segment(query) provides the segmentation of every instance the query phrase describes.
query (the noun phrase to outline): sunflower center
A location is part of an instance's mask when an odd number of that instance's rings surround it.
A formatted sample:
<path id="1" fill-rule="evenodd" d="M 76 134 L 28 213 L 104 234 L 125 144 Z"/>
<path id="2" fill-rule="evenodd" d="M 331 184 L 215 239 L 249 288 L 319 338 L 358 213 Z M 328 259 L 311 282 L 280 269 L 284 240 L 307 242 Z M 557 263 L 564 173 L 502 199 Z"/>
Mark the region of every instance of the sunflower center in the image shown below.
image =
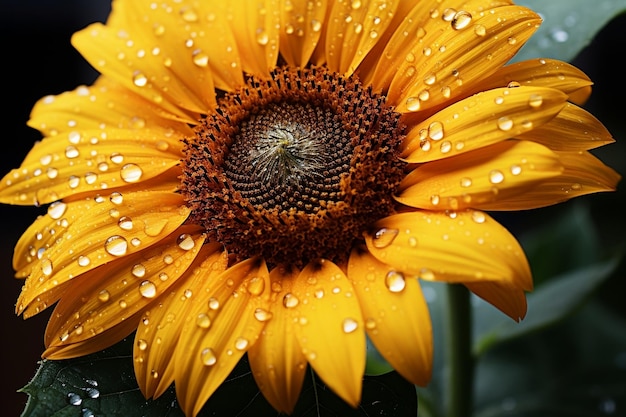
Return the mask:
<path id="1" fill-rule="evenodd" d="M 222 242 L 236 261 L 259 255 L 271 266 L 282 264 L 301 267 L 313 259 L 326 258 L 338 262 L 346 261 L 351 249 L 371 223 L 393 212 L 395 206 L 393 194 L 403 175 L 404 164 L 397 158 L 404 128 L 394 110 L 385 103 L 385 98 L 364 87 L 355 77 L 343 77 L 316 66 L 310 69 L 275 69 L 268 80 L 249 79 L 245 87 L 220 99 L 217 110 L 202 119 L 195 131 L 195 137 L 185 140 L 181 190 L 192 212 L 189 221 L 204 228 L 210 240 Z"/>

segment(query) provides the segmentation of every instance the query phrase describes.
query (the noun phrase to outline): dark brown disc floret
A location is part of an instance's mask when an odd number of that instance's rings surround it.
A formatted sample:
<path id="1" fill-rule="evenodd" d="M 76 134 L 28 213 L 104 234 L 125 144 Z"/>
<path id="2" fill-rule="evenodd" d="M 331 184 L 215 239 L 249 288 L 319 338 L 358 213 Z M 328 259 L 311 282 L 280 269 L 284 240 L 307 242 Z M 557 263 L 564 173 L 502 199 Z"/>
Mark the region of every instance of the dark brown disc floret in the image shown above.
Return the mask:
<path id="1" fill-rule="evenodd" d="M 245 87 L 220 99 L 214 112 L 203 118 L 195 130 L 195 137 L 185 140 L 181 189 L 192 212 L 189 221 L 202 226 L 211 240 L 221 242 L 237 261 L 260 254 L 271 265 L 286 264 L 300 267 L 317 258 L 325 258 L 340 262 L 346 260 L 351 249 L 371 223 L 393 212 L 395 204 L 392 196 L 403 175 L 404 165 L 398 158 L 398 149 L 403 137 L 404 128 L 393 108 L 385 103 L 385 97 L 374 93 L 360 83 L 356 77 L 342 77 L 319 66 L 308 69 L 279 68 L 273 71 L 267 80 L 250 78 Z"/>

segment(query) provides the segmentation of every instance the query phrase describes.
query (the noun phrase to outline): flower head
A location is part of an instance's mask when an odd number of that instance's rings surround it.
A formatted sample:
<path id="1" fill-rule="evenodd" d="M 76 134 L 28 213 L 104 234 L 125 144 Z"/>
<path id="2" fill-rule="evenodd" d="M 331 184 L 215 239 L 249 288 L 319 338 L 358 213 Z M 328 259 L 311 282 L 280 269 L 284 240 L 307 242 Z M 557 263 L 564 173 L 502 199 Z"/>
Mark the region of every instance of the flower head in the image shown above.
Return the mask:
<path id="1" fill-rule="evenodd" d="M 264 396 L 278 411 L 293 411 L 308 364 L 346 403 L 359 403 L 367 335 L 387 361 L 409 381 L 423 386 L 430 378 L 433 348 L 429 313 L 417 279 L 462 284 L 517 321 L 526 315 L 525 292 L 532 289 L 530 269 L 519 243 L 486 211 L 529 209 L 554 204 L 582 194 L 613 190 L 620 177 L 588 151 L 614 141 L 601 123 L 579 106 L 589 95 L 591 82 L 581 71 L 564 62 L 542 59 L 506 64 L 539 26 L 538 14 L 507 1 L 404 1 L 226 2 L 115 0 L 107 24 L 95 23 L 73 36 L 73 44 L 101 74 L 95 84 L 39 101 L 28 123 L 46 136 L 0 184 L 0 202 L 48 206 L 47 214 L 38 217 L 17 244 L 13 263 L 18 277 L 26 280 L 15 310 L 27 318 L 55 304 L 45 336 L 45 357 L 59 360 L 99 351 L 135 331 L 134 362 L 138 384 L 146 397 L 158 397 L 173 382 L 186 415 L 195 415 L 244 354 L 248 354 L 253 374 Z"/>

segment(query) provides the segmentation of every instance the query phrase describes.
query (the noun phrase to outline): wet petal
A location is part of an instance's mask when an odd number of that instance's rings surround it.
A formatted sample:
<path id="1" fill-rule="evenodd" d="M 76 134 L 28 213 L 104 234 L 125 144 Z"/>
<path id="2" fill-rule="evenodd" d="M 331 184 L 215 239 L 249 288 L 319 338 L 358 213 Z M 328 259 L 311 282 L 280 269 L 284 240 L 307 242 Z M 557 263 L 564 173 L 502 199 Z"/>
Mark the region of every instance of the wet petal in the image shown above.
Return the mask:
<path id="1" fill-rule="evenodd" d="M 409 212 L 390 216 L 377 222 L 375 232 L 365 236 L 368 249 L 372 255 L 382 262 L 407 274 L 416 275 L 425 280 L 468 283 L 489 281 L 498 282 L 528 291 L 533 288 L 529 266 L 522 249 L 514 237 L 502 226 L 485 213 L 473 210 L 446 213 L 425 211 Z"/>
<path id="2" fill-rule="evenodd" d="M 253 345 L 248 353 L 250 364 L 256 383 L 264 396 L 277 411 L 288 414 L 292 413 L 300 394 L 307 368 L 307 360 L 301 349 L 295 334 L 294 324 L 298 319 L 294 309 L 283 306 L 282 301 L 286 295 L 292 293 L 293 282 L 297 279 L 300 271 L 296 269 L 286 269 L 282 267 L 277 267 L 271 271 L 270 276 L 272 292 L 272 299 L 276 301 L 270 311 L 259 309 L 254 311 L 256 319 L 266 323 L 257 343 Z"/>
<path id="3" fill-rule="evenodd" d="M 72 131 L 47 138 L 36 144 L 25 159 L 20 167 L 12 170 L 0 181 L 0 201 L 8 204 L 29 205 L 46 204 L 65 197 L 86 192 L 101 192 L 109 188 L 122 187 L 154 178 L 179 164 L 181 156 L 181 144 L 173 138 L 168 141 L 161 131 L 146 129 L 132 130 L 108 128 L 100 130 Z"/>
<path id="4" fill-rule="evenodd" d="M 581 98 L 583 103 L 586 98 L 579 95 L 579 93 L 590 93 L 589 87 L 593 84 L 587 75 L 579 69 L 570 64 L 557 60 L 541 58 L 519 62 L 507 65 L 499 69 L 487 79 L 474 85 L 475 92 L 488 90 L 496 88 L 515 85 L 554 88 L 563 92 L 569 96 L 570 101 L 574 101 L 571 97 Z"/>
<path id="5" fill-rule="evenodd" d="M 604 125 L 590 113 L 583 109 L 570 103 L 566 103 L 566 106 L 561 110 L 557 116 L 548 122 L 534 129 L 519 135 L 519 139 L 531 140 L 542 144 L 552 149 L 560 151 L 579 151 L 593 149 L 615 141 Z"/>
<path id="6" fill-rule="evenodd" d="M 446 5 L 432 11 L 431 17 L 422 27 L 424 34 L 419 42 L 414 42 L 411 49 L 397 55 L 398 62 L 393 66 L 396 70 L 388 92 L 388 101 L 396 105 L 397 110 L 401 112 L 414 112 L 431 108 L 452 99 L 462 96 L 471 90 L 476 81 L 486 78 L 508 61 L 536 30 L 540 22 L 539 16 L 532 11 L 519 6 L 505 6 L 483 11 L 485 4 L 484 0 L 474 0 L 464 3 L 459 9 Z M 408 53 L 417 58 L 413 61 L 405 59 Z"/>
<path id="7" fill-rule="evenodd" d="M 181 333 L 175 360 L 175 376 L 177 397 L 186 415 L 195 416 L 206 401 L 221 384 L 249 348 L 255 343 L 265 324 L 257 319 L 254 313 L 258 308 L 268 311 L 270 290 L 269 273 L 264 262 L 257 259 L 250 259 L 237 264 L 215 277 L 208 265 L 205 269 L 211 278 L 205 280 L 205 291 L 198 294 L 189 313 L 189 317 Z"/>
<path id="8" fill-rule="evenodd" d="M 128 7 L 123 8 L 124 16 L 118 19 L 109 19 L 109 26 L 113 22 L 113 26 L 123 28 L 133 27 L 140 20 L 147 30 L 141 30 L 134 34 L 134 42 L 143 46 L 158 58 L 152 65 L 164 65 L 176 76 L 177 82 L 184 84 L 190 90 L 209 87 L 208 73 L 212 77 L 216 87 L 223 90 L 229 91 L 243 85 L 243 80 L 238 49 L 234 35 L 230 29 L 227 14 L 218 12 L 214 3 L 191 1 L 177 1 L 173 4 L 157 4 L 150 0 L 132 1 Z M 203 94 L 211 94 L 210 89 Z"/>
<path id="9" fill-rule="evenodd" d="M 559 161 L 565 167 L 561 175 L 544 180 L 523 193 L 512 196 L 505 200 L 496 200 L 482 204 L 485 210 L 518 210 L 522 207 L 527 209 L 543 207 L 555 204 L 583 195 L 600 192 L 614 191 L 621 178 L 621 175 L 588 152 L 558 152 Z"/>
<path id="10" fill-rule="evenodd" d="M 348 265 L 348 277 L 353 283 L 363 314 L 366 331 L 379 353 L 405 378 L 414 384 L 425 386 L 430 380 L 432 368 L 433 350 L 433 338 L 429 311 L 420 286 L 415 276 L 408 276 L 379 261 L 367 252 L 356 249 L 352 251 Z"/>
<path id="11" fill-rule="evenodd" d="M 504 202 L 528 191 L 542 182 L 558 176 L 562 173 L 564 168 L 557 154 L 545 147 L 534 142 L 509 140 L 491 145 L 482 149 L 461 154 L 453 157 L 424 164 L 409 173 L 401 183 L 397 201 L 413 207 L 436 210 L 456 210 L 470 207 L 475 208 L 493 207 L 493 201 Z M 527 207 L 516 207 L 521 210 Z"/>
<path id="12" fill-rule="evenodd" d="M 520 321 L 525 317 L 527 310 L 527 302 L 525 292 L 521 289 L 516 287 L 495 282 L 473 282 L 471 283 L 465 283 L 466 287 L 483 299 L 496 307 L 501 311 L 516 321 Z"/>
<path id="13" fill-rule="evenodd" d="M 154 103 L 173 116 L 184 120 L 189 118 L 196 119 L 199 114 L 204 113 L 216 105 L 212 74 L 204 68 L 200 68 L 193 63 L 192 52 L 186 48 L 176 47 L 155 55 L 155 47 L 160 46 L 156 42 L 145 44 L 142 30 L 132 31 L 133 25 L 126 24 L 123 28 L 95 23 L 72 36 L 72 43 L 96 70 L 149 101 Z M 176 26 L 172 25 L 166 29 L 176 31 Z M 179 36 L 183 45 L 184 37 Z M 178 44 L 167 42 L 173 46 Z"/>
<path id="14" fill-rule="evenodd" d="M 138 252 L 111 263 L 105 268 L 99 268 L 81 276 L 67 288 L 56 307 L 46 330 L 45 340 L 48 357 L 56 359 L 73 356 L 72 345 L 97 336 L 103 332 L 120 325 L 125 328 L 125 323 L 154 302 L 160 302 L 161 298 L 193 262 L 204 242 L 204 236 L 197 234 L 186 234 L 186 228 L 182 229 L 165 239 L 161 239 L 161 243 L 144 251 Z M 185 236 L 185 244 L 181 247 L 180 236 Z M 137 328 L 137 321 L 133 321 L 133 328 Z M 113 339 L 110 344 L 117 342 Z"/>
<path id="15" fill-rule="evenodd" d="M 189 315 L 187 313 L 195 299 L 194 295 L 199 294 L 204 291 L 205 281 L 208 277 L 200 263 L 205 265 L 211 264 L 218 271 L 226 269 L 226 257 L 222 250 L 221 245 L 214 243 L 203 246 L 195 260 L 194 264 L 187 268 L 187 272 L 176 280 L 176 284 L 171 287 L 169 291 L 160 298 L 158 303 L 154 303 L 143 313 L 136 331 L 133 353 L 133 361 L 135 373 L 141 390 L 145 398 L 157 398 L 170 386 L 174 379 L 174 353 L 177 346 L 182 324 Z M 202 318 L 197 321 L 203 323 Z"/>
<path id="16" fill-rule="evenodd" d="M 110 79 L 100 76 L 92 86 L 80 86 L 73 90 L 55 96 L 49 95 L 39 100 L 35 105 L 30 115 L 28 126 L 39 130 L 46 136 L 55 136 L 60 133 L 101 130 L 105 134 L 104 128 L 125 129 L 131 130 L 148 128 L 152 131 L 159 131 L 164 140 L 173 145 L 180 137 L 191 135 L 192 129 L 186 124 L 197 122 L 191 118 L 183 121 L 167 119 L 168 115 L 158 106 Z M 87 142 L 94 142 L 93 138 L 86 137 Z M 97 140 L 102 140 L 98 135 Z"/>
<path id="17" fill-rule="evenodd" d="M 25 235 L 18 245 L 22 254 L 19 258 L 28 262 L 32 247 L 37 248 L 36 255 L 30 262 L 23 264 L 22 273 L 30 272 L 17 303 L 17 314 L 22 313 L 28 307 L 25 317 L 30 316 L 32 311 L 39 310 L 45 305 L 49 305 L 57 300 L 49 292 L 59 286 L 106 263 L 120 259 L 128 255 L 135 254 L 157 243 L 174 231 L 184 222 L 189 213 L 180 194 L 155 191 L 124 194 L 114 193 L 107 197 L 90 198 L 73 203 L 61 203 L 60 210 L 48 215 L 61 221 L 62 226 L 67 221 L 66 228 L 59 228 L 54 240 L 48 240 L 41 245 L 38 239 L 40 231 L 34 235 Z M 159 205 L 155 207 L 154 201 L 159 201 Z"/>
<path id="18" fill-rule="evenodd" d="M 241 3 L 237 2 L 214 2 L 210 5 L 215 8 L 216 15 L 228 16 L 230 20 L 230 26 L 240 53 L 241 64 L 244 71 L 262 78 L 268 78 L 269 70 L 276 66 L 278 55 L 278 49 L 280 22 L 280 8 L 277 0 L 258 0 L 254 2 Z"/>
<path id="19" fill-rule="evenodd" d="M 281 55 L 289 65 L 304 67 L 309 60 L 319 40 L 324 24 L 327 8 L 328 0 L 323 0 L 314 2 L 306 1 L 281 2 L 281 20 L 280 43 L 280 51 Z"/>
<path id="20" fill-rule="evenodd" d="M 538 87 L 521 87 L 517 88 L 503 88 L 482 92 L 449 106 L 432 116 L 411 127 L 407 134 L 401 157 L 408 162 L 421 163 L 449 157 L 461 153 L 466 152 L 514 137 L 542 125 L 552 119 L 564 107 L 567 96 L 558 90 Z"/>
<path id="21" fill-rule="evenodd" d="M 353 73 L 359 64 L 376 44 L 383 33 L 387 30 L 391 23 L 399 2 L 394 1 L 371 2 L 356 0 L 351 1 L 336 1 L 332 6 L 331 14 L 327 19 L 328 26 L 325 39 L 326 63 L 331 71 L 336 71 L 342 74 L 349 75 Z"/>
<path id="22" fill-rule="evenodd" d="M 285 295 L 282 301 L 285 308 L 293 308 L 298 320 L 294 330 L 302 350 L 311 366 L 320 377 L 336 394 L 353 407 L 357 406 L 361 397 L 362 378 L 365 367 L 366 342 L 362 314 L 352 285 L 338 266 L 328 260 L 318 260 L 307 265 L 293 283 L 293 292 Z"/>

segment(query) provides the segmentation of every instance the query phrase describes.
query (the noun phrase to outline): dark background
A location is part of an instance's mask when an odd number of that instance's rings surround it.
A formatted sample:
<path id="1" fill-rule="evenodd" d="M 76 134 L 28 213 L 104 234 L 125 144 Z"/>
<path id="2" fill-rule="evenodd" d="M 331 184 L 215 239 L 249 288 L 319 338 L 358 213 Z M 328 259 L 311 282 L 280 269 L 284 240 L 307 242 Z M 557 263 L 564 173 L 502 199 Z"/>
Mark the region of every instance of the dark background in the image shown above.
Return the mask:
<path id="1" fill-rule="evenodd" d="M 92 22 L 105 20 L 111 4 L 105 0 L 21 0 L 0 0 L 0 23 L 2 102 L 1 116 L 4 151 L 0 153 L 0 177 L 13 168 L 18 166 L 34 142 L 42 137 L 38 132 L 25 125 L 34 102 L 46 94 L 57 94 L 73 89 L 78 85 L 91 83 L 97 75 L 70 45 L 71 34 Z M 43 333 L 49 312 L 45 312 L 26 321 L 14 315 L 14 304 L 23 283 L 13 278 L 11 262 L 14 244 L 42 209 L 0 205 L 0 311 L 2 358 L 2 390 L 0 396 L 2 403 L 0 414 L 8 416 L 18 416 L 23 409 L 27 396 L 15 391 L 27 383 L 34 374 L 43 348 Z M 626 73 L 620 59 L 626 50 L 626 15 L 622 15 L 609 23 L 577 58 L 574 63 L 588 74 L 595 83 L 594 92 L 585 107 L 600 119 L 611 131 L 618 142 L 595 152 L 606 162 L 626 177 Z M 626 186 L 623 182 L 616 193 L 606 193 L 584 197 L 591 207 L 594 222 L 598 229 L 604 245 L 609 248 L 626 241 Z M 612 278 L 602 286 L 596 296 L 611 309 L 626 319 L 626 286 L 624 282 L 626 270 L 623 264 Z M 507 225 L 516 233 L 549 224 L 563 208 L 555 207 L 518 214 L 514 224 Z"/>

